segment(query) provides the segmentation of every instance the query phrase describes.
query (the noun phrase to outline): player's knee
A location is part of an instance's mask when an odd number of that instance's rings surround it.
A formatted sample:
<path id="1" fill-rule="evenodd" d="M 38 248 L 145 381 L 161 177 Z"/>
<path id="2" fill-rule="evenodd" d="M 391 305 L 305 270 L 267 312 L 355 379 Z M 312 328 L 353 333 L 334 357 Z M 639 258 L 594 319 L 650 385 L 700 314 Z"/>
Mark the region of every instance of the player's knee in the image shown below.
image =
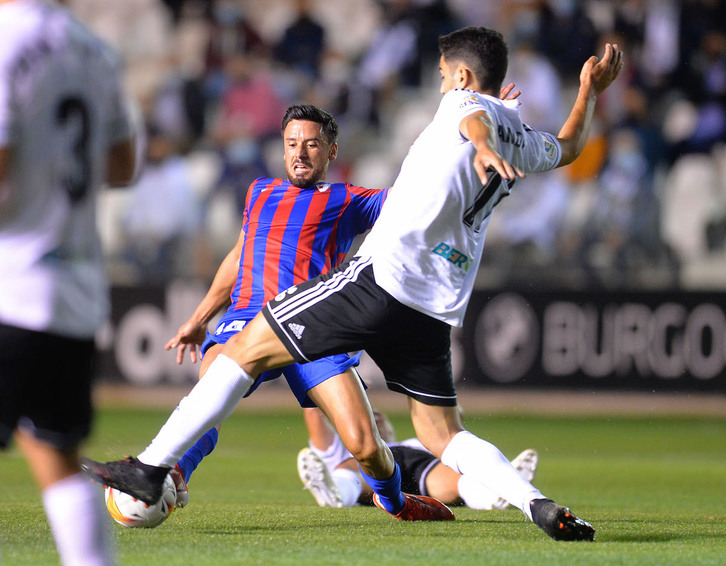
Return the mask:
<path id="1" fill-rule="evenodd" d="M 382 441 L 378 441 L 372 434 L 360 432 L 351 435 L 345 445 L 357 461 L 364 467 L 371 467 L 375 468 L 377 463 L 381 458 L 384 448 Z"/>
<path id="2" fill-rule="evenodd" d="M 222 353 L 233 359 L 251 375 L 257 375 L 269 369 L 292 363 L 294 359 L 274 333 L 263 317 L 258 316 L 241 331 L 235 334 L 224 344 Z"/>
<path id="3" fill-rule="evenodd" d="M 255 376 L 260 374 L 267 369 L 269 365 L 267 356 L 263 348 L 246 334 L 241 333 L 237 333 L 230 338 L 224 345 L 220 353 L 223 354 L 237 362 L 248 374 Z"/>

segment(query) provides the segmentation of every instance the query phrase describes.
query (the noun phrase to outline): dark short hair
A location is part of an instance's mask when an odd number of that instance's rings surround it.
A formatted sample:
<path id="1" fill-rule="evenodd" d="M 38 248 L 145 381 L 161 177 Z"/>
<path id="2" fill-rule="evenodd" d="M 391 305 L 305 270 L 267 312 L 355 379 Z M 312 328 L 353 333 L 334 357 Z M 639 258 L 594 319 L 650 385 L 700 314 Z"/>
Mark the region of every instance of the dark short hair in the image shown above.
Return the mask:
<path id="1" fill-rule="evenodd" d="M 319 107 L 309 104 L 304 104 L 300 105 L 291 105 L 286 111 L 282 121 L 281 130 L 282 134 L 291 120 L 300 120 L 311 121 L 320 124 L 324 135 L 326 136 L 328 143 L 333 144 L 338 142 L 339 129 L 337 123 L 331 114 Z"/>
<path id="2" fill-rule="evenodd" d="M 495 30 L 483 27 L 469 26 L 440 37 L 438 42 L 440 52 L 447 64 L 462 62 L 470 68 L 483 89 L 498 93 L 506 75 L 508 64 L 508 49 L 502 34 Z"/>

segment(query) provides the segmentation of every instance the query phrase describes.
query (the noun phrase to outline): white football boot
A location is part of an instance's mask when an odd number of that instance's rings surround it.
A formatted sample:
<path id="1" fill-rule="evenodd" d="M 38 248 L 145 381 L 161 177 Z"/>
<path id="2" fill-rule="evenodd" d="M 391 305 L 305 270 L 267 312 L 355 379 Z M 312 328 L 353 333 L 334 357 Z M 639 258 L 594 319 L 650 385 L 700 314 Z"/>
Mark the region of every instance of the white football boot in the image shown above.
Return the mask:
<path id="1" fill-rule="evenodd" d="M 304 448 L 299 452 L 297 460 L 297 465 L 299 476 L 304 485 L 304 489 L 308 489 L 317 502 L 322 507 L 333 507 L 340 508 L 344 506 L 342 497 L 338 488 L 334 482 L 327 467 L 319 455 L 309 448 Z"/>

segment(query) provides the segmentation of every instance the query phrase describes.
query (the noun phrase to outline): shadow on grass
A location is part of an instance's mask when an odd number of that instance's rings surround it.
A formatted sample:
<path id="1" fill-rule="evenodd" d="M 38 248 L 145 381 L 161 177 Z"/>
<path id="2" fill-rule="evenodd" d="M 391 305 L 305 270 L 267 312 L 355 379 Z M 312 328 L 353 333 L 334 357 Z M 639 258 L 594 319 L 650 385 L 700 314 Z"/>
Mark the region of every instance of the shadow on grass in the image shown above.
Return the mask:
<path id="1" fill-rule="evenodd" d="M 720 522 L 702 522 L 662 519 L 650 519 L 646 520 L 638 519 L 618 519 L 614 521 L 601 521 L 596 540 L 605 543 L 609 542 L 620 543 L 626 542 L 637 543 L 656 543 L 680 541 L 711 541 L 719 543 L 726 541 L 726 526 Z"/>

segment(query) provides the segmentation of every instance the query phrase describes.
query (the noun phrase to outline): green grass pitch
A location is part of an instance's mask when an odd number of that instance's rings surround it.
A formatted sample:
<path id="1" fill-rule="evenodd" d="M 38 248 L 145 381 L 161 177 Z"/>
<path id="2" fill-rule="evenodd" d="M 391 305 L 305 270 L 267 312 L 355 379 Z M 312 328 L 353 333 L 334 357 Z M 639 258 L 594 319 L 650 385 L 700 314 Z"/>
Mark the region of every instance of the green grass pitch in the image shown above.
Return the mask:
<path id="1" fill-rule="evenodd" d="M 190 483 L 190 505 L 175 512 L 161 527 L 151 530 L 127 529 L 112 524 L 121 565 L 174 565 L 281 564 L 468 565 L 565 564 L 588 565 L 726 565 L 726 417 L 645 417 L 641 418 L 496 416 L 466 415 L 468 429 L 496 443 L 509 458 L 528 446 L 540 451 L 540 468 L 534 482 L 545 494 L 571 507 L 575 513 L 592 522 L 597 530 L 595 543 L 558 543 L 548 538 L 516 510 L 485 512 L 456 508 L 456 523 L 399 523 L 375 508 L 322 509 L 302 487 L 296 472 L 296 454 L 306 441 L 303 421 L 296 411 L 262 413 L 236 412 L 223 426 L 217 451 L 198 468 Z M 38 493 L 17 450 L 0 455 L 0 563 L 8 565 L 58 564 Z M 99 413 L 95 433 L 85 452 L 98 459 L 111 459 L 140 452 L 168 416 L 167 410 L 106 409 Z M 393 415 L 399 438 L 411 435 L 411 424 L 406 415 Z"/>

